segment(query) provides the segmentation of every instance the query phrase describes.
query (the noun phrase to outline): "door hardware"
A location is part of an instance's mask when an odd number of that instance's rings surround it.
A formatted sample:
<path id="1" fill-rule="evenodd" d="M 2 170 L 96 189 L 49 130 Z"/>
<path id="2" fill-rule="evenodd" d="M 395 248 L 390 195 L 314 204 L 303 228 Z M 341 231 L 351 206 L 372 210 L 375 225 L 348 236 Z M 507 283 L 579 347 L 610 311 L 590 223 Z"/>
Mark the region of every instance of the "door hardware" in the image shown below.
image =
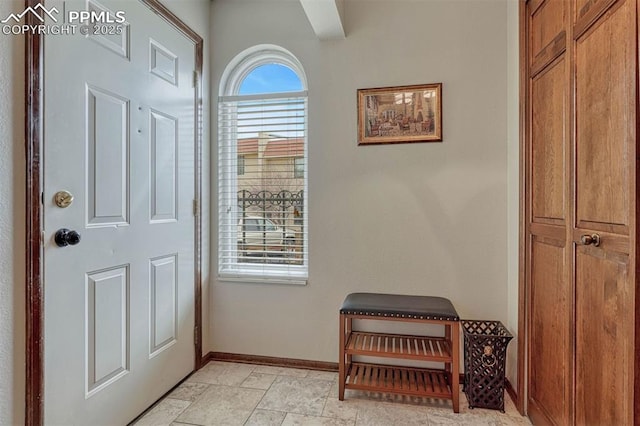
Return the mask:
<path id="1" fill-rule="evenodd" d="M 64 228 L 62 228 L 55 233 L 54 240 L 58 247 L 65 247 L 69 245 L 77 245 L 81 241 L 81 237 L 79 233 L 75 231 Z"/>
<path id="2" fill-rule="evenodd" d="M 54 196 L 54 201 L 57 206 L 61 208 L 67 208 L 73 203 L 74 197 L 71 193 L 65 190 L 61 190 L 63 191 L 58 191 Z"/>
<path id="3" fill-rule="evenodd" d="M 596 247 L 598 247 L 599 246 L 601 242 L 601 238 L 599 234 L 595 234 L 590 235 L 586 234 L 581 236 L 580 240 L 583 245 L 592 245 Z"/>

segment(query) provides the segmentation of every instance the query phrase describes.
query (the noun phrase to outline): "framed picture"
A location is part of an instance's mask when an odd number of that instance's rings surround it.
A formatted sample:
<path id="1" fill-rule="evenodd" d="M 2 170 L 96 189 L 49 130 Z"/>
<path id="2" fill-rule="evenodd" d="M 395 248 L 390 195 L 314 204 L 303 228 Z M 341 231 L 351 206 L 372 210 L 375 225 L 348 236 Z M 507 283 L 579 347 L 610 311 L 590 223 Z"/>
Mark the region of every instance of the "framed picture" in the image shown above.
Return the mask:
<path id="1" fill-rule="evenodd" d="M 367 89 L 358 89 L 358 144 L 363 145 L 442 141 L 442 83 L 431 84 Z"/>

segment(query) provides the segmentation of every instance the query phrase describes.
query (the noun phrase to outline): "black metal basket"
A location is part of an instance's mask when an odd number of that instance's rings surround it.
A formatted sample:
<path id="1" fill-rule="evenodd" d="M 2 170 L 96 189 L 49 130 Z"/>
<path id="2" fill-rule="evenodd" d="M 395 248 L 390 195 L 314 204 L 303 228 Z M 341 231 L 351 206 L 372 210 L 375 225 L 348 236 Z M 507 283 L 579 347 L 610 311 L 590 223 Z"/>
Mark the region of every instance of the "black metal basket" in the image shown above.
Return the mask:
<path id="1" fill-rule="evenodd" d="M 504 412 L 504 395 L 506 351 L 508 344 L 513 337 L 500 321 L 487 321 L 463 320 L 462 325 L 464 338 L 464 366 L 465 372 L 464 391 L 467 397 L 470 408 L 483 408 L 496 409 Z"/>

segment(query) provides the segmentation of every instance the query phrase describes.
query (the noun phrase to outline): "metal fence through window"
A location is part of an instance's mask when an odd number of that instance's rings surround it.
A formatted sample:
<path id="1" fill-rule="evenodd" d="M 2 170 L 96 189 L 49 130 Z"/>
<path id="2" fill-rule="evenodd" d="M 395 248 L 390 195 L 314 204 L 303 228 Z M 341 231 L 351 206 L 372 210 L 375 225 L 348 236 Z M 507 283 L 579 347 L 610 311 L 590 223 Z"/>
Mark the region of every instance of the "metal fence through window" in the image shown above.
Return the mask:
<path id="1" fill-rule="evenodd" d="M 238 191 L 238 204 L 240 221 L 238 229 L 238 262 L 250 263 L 297 264 L 302 264 L 304 244 L 304 190 L 294 192 L 286 190 L 275 192 L 265 190 L 254 192 L 245 189 Z"/>

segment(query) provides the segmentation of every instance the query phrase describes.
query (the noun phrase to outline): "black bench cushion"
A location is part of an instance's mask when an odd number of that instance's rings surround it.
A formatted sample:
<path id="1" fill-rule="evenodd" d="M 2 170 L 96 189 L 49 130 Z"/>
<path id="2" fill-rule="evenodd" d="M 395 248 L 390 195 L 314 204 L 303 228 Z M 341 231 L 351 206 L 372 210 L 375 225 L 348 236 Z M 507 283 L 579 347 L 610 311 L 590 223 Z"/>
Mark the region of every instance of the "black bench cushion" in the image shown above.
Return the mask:
<path id="1" fill-rule="evenodd" d="M 448 321 L 459 321 L 459 317 L 453 305 L 448 299 L 440 297 L 385 294 L 371 293 L 352 293 L 346 297 L 340 310 L 341 314 L 407 318 Z"/>

